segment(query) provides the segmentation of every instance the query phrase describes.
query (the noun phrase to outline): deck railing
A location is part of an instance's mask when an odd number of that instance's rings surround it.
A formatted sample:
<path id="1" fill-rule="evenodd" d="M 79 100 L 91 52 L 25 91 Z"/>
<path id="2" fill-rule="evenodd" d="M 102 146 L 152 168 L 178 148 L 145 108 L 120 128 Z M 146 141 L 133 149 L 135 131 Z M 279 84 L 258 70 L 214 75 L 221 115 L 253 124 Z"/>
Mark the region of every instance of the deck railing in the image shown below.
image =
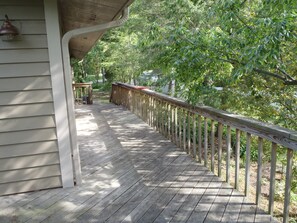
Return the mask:
<path id="1" fill-rule="evenodd" d="M 93 93 L 92 84 L 92 83 L 72 83 L 73 93 L 75 101 L 84 103 L 85 104 L 93 104 L 93 96 L 92 91 Z"/>
<path id="2" fill-rule="evenodd" d="M 229 184 L 232 181 L 235 188 L 239 189 L 240 183 L 240 154 L 243 147 L 245 151 L 245 163 L 241 163 L 245 165 L 243 190 L 246 196 L 250 194 L 251 158 L 251 151 L 252 141 L 256 136 L 257 144 L 257 171 L 255 191 L 255 203 L 260 206 L 263 165 L 263 145 L 271 144 L 271 148 L 269 156 L 270 164 L 270 173 L 268 178 L 270 182 L 269 193 L 268 211 L 272 216 L 274 211 L 276 170 L 277 168 L 277 150 L 286 150 L 286 162 L 285 179 L 283 211 L 283 222 L 289 222 L 290 197 L 292 178 L 293 156 L 297 149 L 297 132 L 286 129 L 230 113 L 205 106 L 192 106 L 181 100 L 158 93 L 142 87 L 138 87 L 121 83 L 117 83 L 112 85 L 111 102 L 118 105 L 122 105 L 127 108 L 140 117 L 151 126 L 164 135 L 173 142 L 211 170 L 212 172 L 216 172 L 219 177 L 223 177 Z M 234 159 L 234 165 L 231 165 L 231 154 Z M 232 144 L 234 148 L 233 153 L 231 146 Z M 233 167 L 234 173 L 230 174 Z M 242 147 L 242 141 L 246 144 Z"/>

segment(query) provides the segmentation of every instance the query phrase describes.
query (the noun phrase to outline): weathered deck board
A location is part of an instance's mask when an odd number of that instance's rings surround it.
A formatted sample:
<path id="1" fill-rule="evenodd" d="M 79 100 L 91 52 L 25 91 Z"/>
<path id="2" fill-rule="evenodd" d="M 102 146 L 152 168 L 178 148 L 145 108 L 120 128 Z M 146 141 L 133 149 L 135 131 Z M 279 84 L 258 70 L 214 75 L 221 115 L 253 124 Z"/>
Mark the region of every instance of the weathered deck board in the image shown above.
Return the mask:
<path id="1" fill-rule="evenodd" d="M 277 222 L 271 216 L 266 214 L 247 201 L 242 194 L 236 191 L 213 174 L 208 171 L 205 167 L 197 163 L 188 155 L 144 123 L 134 115 L 120 107 L 109 104 L 98 104 L 92 105 L 82 105 L 77 108 L 77 122 L 83 178 L 83 185 L 76 188 L 47 190 L 18 195 L 13 195 L 0 198 L 0 222 L 108 222 L 112 223 L 123 222 L 153 222 L 157 223 L 170 222 L 255 222 Z"/>

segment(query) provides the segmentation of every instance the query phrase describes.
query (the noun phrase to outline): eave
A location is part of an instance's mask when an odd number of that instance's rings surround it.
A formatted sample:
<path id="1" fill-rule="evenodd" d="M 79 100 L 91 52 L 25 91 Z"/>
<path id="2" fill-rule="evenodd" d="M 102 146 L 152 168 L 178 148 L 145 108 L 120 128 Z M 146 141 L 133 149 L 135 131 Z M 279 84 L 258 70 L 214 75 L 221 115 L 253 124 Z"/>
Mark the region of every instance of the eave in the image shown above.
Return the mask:
<path id="1" fill-rule="evenodd" d="M 71 0 L 59 0 L 59 8 L 61 17 L 62 31 L 63 36 L 67 32 L 71 30 L 79 28 L 92 26 L 101 24 L 115 20 L 119 18 L 121 14 L 123 9 L 131 4 L 133 0 Z M 70 55 L 81 60 L 97 41 L 97 40 L 101 38 L 104 32 L 97 32 L 93 33 L 87 34 L 71 39 L 70 44 Z"/>

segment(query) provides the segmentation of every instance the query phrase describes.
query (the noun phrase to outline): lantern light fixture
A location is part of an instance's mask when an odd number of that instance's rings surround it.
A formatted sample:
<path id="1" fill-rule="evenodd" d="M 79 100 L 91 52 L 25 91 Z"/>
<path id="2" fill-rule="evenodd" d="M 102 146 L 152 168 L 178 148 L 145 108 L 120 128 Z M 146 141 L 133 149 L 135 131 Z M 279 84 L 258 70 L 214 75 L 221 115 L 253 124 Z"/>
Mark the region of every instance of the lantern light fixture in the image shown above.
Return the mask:
<path id="1" fill-rule="evenodd" d="M 2 40 L 7 41 L 13 40 L 19 35 L 19 31 L 18 30 L 15 26 L 11 24 L 11 22 L 8 17 L 9 16 L 5 15 L 6 20 L 3 23 L 0 29 L 0 36 Z"/>

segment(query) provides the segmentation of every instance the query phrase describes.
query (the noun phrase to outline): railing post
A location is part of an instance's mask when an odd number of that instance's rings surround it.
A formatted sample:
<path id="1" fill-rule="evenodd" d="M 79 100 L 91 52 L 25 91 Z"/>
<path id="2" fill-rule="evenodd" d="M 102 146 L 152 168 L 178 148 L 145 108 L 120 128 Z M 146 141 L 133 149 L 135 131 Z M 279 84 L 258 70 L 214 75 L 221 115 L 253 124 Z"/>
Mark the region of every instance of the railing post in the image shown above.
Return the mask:
<path id="1" fill-rule="evenodd" d="M 225 124 L 227 126 L 226 149 L 226 181 L 230 184 L 231 158 L 231 126 L 236 129 L 235 158 L 235 188 L 239 190 L 240 138 L 241 131 L 246 132 L 245 186 L 244 191 L 245 195 L 249 195 L 250 184 L 251 146 L 252 134 L 258 137 L 258 161 L 256 191 L 256 204 L 260 206 L 261 198 L 263 155 L 263 138 L 272 142 L 271 151 L 270 188 L 268 212 L 273 215 L 274 209 L 275 185 L 277 143 L 282 146 L 287 147 L 287 158 L 285 194 L 283 217 L 283 222 L 287 223 L 289 220 L 290 197 L 293 169 L 293 155 L 296 149 L 296 131 L 287 130 L 278 127 L 274 128 L 257 121 L 248 122 L 249 120 L 238 116 L 234 116 L 227 112 L 225 113 L 215 109 L 210 109 L 206 106 L 196 107 L 194 109 L 183 101 L 177 100 L 154 92 L 143 90 L 123 84 L 115 84 L 112 86 L 111 101 L 119 105 L 123 105 L 140 117 L 150 125 L 197 159 L 202 163 L 202 158 L 204 162 L 204 166 L 208 167 L 208 155 L 211 155 L 210 160 L 210 167 L 211 171 L 216 172 L 215 160 L 216 154 L 216 149 L 218 149 L 218 175 L 221 177 L 223 137 L 223 129 Z M 216 123 L 218 123 L 218 148 L 216 148 L 215 134 L 216 128 Z M 76 89 L 78 93 L 82 89 Z M 202 116 L 204 120 L 202 124 Z"/>

